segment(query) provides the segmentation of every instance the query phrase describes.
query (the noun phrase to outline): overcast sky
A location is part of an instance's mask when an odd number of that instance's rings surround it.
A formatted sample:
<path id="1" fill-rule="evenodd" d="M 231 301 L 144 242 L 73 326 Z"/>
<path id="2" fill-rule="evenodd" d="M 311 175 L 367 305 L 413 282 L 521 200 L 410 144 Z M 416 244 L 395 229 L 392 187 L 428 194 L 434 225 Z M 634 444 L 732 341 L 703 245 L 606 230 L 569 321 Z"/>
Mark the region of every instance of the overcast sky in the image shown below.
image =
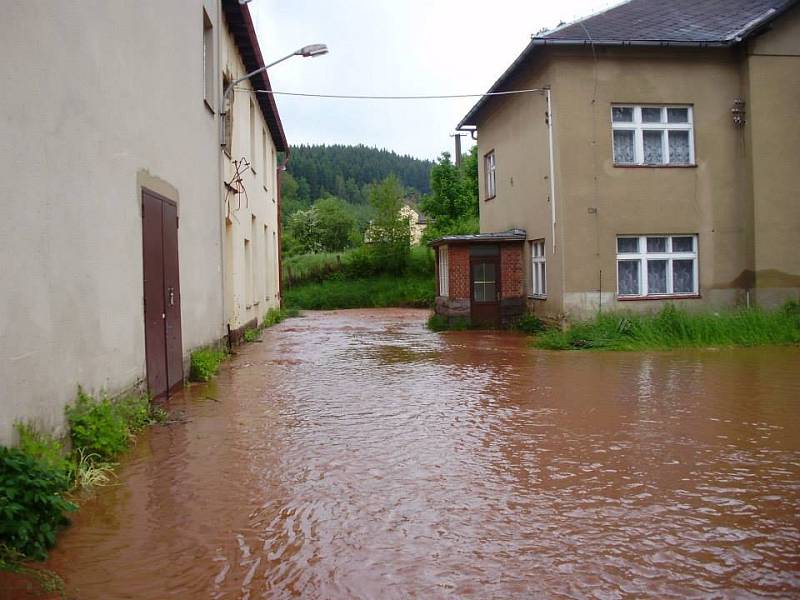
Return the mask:
<path id="1" fill-rule="evenodd" d="M 608 0 L 561 0 L 557 2 L 519 0 L 251 0 L 250 6 L 265 61 L 270 62 L 308 43 L 327 43 L 331 53 L 317 58 L 293 58 L 269 70 L 273 89 L 280 91 L 345 94 L 385 95 L 482 93 L 486 91 L 525 47 L 532 33 L 590 14 L 616 3 Z M 442 150 L 452 150 L 452 129 L 478 99 L 381 101 L 298 98 L 277 95 L 276 99 L 289 143 L 319 143 L 368 144 L 423 158 L 435 158 Z"/>

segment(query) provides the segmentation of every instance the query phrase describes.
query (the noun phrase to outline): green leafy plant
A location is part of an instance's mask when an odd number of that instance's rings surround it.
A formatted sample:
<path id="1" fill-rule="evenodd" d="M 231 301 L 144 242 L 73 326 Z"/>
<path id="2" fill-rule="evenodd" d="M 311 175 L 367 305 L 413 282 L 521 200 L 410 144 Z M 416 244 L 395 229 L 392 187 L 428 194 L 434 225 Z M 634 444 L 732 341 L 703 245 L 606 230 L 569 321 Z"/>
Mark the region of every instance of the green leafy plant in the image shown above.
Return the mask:
<path id="1" fill-rule="evenodd" d="M 516 321 L 513 325 L 514 329 L 527 334 L 535 334 L 544 331 L 545 327 L 543 322 L 539 318 L 534 315 L 529 314 L 525 314 Z"/>
<path id="2" fill-rule="evenodd" d="M 77 507 L 62 496 L 70 487 L 69 477 L 60 469 L 54 468 L 17 448 L 0 447 L 0 543 L 24 556 L 39 560 L 46 559 L 48 549 L 54 545 L 58 529 L 70 523 L 65 514 Z"/>
<path id="3" fill-rule="evenodd" d="M 226 355 L 224 351 L 214 348 L 205 348 L 192 352 L 190 362 L 190 378 L 192 381 L 203 382 L 209 381 L 217 372 L 221 363 L 225 359 Z"/>
<path id="4" fill-rule="evenodd" d="M 250 343 L 257 341 L 259 339 L 261 331 L 259 328 L 255 328 L 251 329 L 247 329 L 245 332 L 243 337 L 245 342 Z"/>
<path id="5" fill-rule="evenodd" d="M 134 410 L 114 405 L 111 400 L 107 398 L 96 400 L 79 390 L 77 401 L 72 405 L 65 408 L 70 428 L 70 433 L 74 449 L 81 448 L 104 459 L 109 459 L 124 451 L 129 446 L 131 433 L 126 418 L 132 415 L 136 418 Z"/>
<path id="6" fill-rule="evenodd" d="M 39 461 L 46 467 L 67 474 L 71 471 L 71 463 L 67 457 L 62 442 L 50 435 L 41 433 L 28 424 L 18 422 L 15 426 L 19 439 L 18 447 L 21 451 Z"/>

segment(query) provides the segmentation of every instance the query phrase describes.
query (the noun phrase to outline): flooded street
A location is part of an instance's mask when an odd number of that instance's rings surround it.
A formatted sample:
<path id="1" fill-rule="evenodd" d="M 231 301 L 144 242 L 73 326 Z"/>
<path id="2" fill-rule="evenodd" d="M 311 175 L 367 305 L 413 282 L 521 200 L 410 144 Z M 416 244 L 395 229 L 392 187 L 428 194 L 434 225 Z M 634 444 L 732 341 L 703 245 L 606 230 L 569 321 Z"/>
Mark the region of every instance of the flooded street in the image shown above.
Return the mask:
<path id="1" fill-rule="evenodd" d="M 103 489 L 76 514 L 73 527 L 63 533 L 48 565 L 64 577 L 71 595 L 81 600 L 135 598 L 625 598 L 791 597 L 800 595 L 800 348 L 779 348 L 659 353 L 551 353 L 528 348 L 524 336 L 486 332 L 431 333 L 424 328 L 427 311 L 392 309 L 311 313 L 265 331 L 261 342 L 245 346 L 210 385 L 194 385 L 169 402 L 169 409 L 186 417 L 185 423 L 151 429 L 123 461 L 119 485 Z"/>

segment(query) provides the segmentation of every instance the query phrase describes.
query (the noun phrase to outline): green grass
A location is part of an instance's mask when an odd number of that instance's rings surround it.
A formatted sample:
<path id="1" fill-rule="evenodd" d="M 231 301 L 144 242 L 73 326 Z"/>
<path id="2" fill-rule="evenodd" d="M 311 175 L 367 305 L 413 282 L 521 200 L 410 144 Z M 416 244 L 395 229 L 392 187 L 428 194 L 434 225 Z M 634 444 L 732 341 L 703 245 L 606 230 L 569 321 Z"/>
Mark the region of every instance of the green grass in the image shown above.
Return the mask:
<path id="1" fill-rule="evenodd" d="M 431 307 L 434 301 L 435 283 L 432 275 L 424 276 L 410 274 L 406 277 L 381 276 L 365 279 L 332 279 L 319 283 L 308 284 L 286 290 L 283 295 L 286 306 L 294 309 L 327 310 L 350 308 L 393 307 Z"/>
<path id="2" fill-rule="evenodd" d="M 208 382 L 217 372 L 221 363 L 223 362 L 227 355 L 225 351 L 217 348 L 202 348 L 191 353 L 190 362 L 190 380 L 197 382 Z"/>
<path id="3" fill-rule="evenodd" d="M 435 332 L 450 331 L 465 331 L 472 328 L 469 319 L 462 317 L 457 317 L 449 319 L 443 315 L 433 314 L 428 320 L 426 324 L 428 329 Z"/>
<path id="4" fill-rule="evenodd" d="M 539 348 L 559 350 L 580 349 L 634 350 L 744 346 L 792 344 L 800 343 L 800 303 L 792 302 L 777 310 L 767 311 L 756 308 L 735 310 L 717 313 L 690 313 L 668 305 L 657 314 L 639 315 L 620 313 L 608 313 L 599 315 L 593 320 L 574 323 L 567 331 L 549 330 L 537 336 L 533 344 Z"/>
<path id="5" fill-rule="evenodd" d="M 286 288 L 292 287 L 314 282 L 321 282 L 332 274 L 341 271 L 342 265 L 354 250 L 348 250 L 343 252 L 331 253 L 318 253 L 287 256 L 282 259 L 283 282 Z"/>

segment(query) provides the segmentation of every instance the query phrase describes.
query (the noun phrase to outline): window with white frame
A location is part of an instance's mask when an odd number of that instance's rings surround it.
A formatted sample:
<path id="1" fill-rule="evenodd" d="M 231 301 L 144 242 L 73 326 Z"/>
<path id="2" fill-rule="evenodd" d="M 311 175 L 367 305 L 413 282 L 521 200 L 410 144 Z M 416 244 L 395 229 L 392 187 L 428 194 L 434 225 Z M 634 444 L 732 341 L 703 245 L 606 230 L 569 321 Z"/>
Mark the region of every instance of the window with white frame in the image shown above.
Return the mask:
<path id="1" fill-rule="evenodd" d="M 617 241 L 617 292 L 619 297 L 648 297 L 694 295 L 698 293 L 697 235 L 653 235 L 651 236 L 618 236 Z"/>
<path id="2" fill-rule="evenodd" d="M 613 105 L 611 109 L 612 115 L 613 155 L 614 165 L 693 165 L 695 161 L 693 133 L 693 112 L 690 106 Z"/>
<path id="3" fill-rule="evenodd" d="M 449 296 L 449 275 L 448 254 L 448 250 L 447 246 L 440 246 L 438 251 L 439 265 L 438 263 L 439 273 L 439 295 L 443 297 Z"/>
<path id="4" fill-rule="evenodd" d="M 546 297 L 547 293 L 546 276 L 545 249 L 545 240 L 538 240 L 531 243 L 532 277 L 531 295 L 535 297 Z"/>
<path id="5" fill-rule="evenodd" d="M 485 174 L 485 187 L 486 199 L 490 199 L 496 197 L 496 168 L 495 153 L 494 150 L 486 154 L 484 158 Z"/>
<path id="6" fill-rule="evenodd" d="M 204 9 L 203 11 L 203 66 L 204 88 L 204 100 L 213 111 L 214 101 L 214 35 L 212 22 Z"/>

